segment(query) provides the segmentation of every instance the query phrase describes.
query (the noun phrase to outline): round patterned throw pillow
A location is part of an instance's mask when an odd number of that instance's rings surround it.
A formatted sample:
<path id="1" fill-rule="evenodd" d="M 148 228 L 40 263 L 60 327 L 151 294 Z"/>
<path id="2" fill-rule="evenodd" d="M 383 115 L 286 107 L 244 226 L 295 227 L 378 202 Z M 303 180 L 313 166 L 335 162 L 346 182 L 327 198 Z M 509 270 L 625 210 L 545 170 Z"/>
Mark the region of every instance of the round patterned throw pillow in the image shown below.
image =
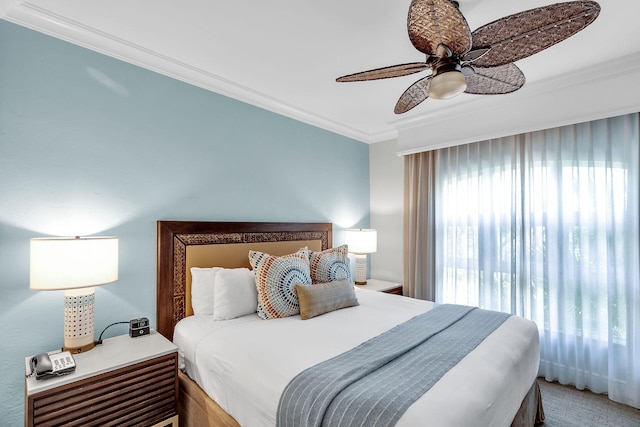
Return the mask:
<path id="1" fill-rule="evenodd" d="M 258 294 L 257 314 L 264 319 L 282 318 L 299 314 L 299 303 L 295 288 L 296 285 L 311 285 L 308 250 L 304 249 L 293 254 L 282 256 L 275 256 L 256 251 L 249 251 L 249 261 L 255 273 L 255 277 Z"/>
<path id="2" fill-rule="evenodd" d="M 310 251 L 310 272 L 312 283 L 326 283 L 341 280 L 347 280 L 353 284 L 353 281 L 350 270 L 350 262 L 348 256 L 348 249 L 347 244 L 319 252 Z"/>

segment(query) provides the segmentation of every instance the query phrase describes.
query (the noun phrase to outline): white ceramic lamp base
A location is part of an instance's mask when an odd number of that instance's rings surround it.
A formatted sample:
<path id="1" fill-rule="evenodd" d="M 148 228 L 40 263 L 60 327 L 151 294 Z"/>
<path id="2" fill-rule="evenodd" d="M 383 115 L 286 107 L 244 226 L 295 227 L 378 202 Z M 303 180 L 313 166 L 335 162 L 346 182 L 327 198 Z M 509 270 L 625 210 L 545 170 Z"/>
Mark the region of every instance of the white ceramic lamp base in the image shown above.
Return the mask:
<path id="1" fill-rule="evenodd" d="M 355 285 L 366 285 L 367 281 L 367 254 L 355 254 L 355 265 L 356 269 L 355 273 Z"/>
<path id="2" fill-rule="evenodd" d="M 94 335 L 94 300 L 95 302 L 94 287 L 82 288 L 65 291 L 64 340 L 64 345 L 63 350 L 73 353 L 80 353 L 90 350 L 95 346 Z"/>

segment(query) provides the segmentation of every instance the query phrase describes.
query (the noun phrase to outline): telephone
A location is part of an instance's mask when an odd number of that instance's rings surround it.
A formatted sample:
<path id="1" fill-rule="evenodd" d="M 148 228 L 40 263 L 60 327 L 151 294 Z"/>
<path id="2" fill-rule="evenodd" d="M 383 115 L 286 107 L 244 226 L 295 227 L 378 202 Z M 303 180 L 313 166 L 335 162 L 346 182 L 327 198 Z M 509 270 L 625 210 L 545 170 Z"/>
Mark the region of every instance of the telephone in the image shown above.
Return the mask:
<path id="1" fill-rule="evenodd" d="M 75 370 L 76 365 L 71 353 L 67 351 L 51 354 L 45 353 L 39 354 L 31 358 L 30 364 L 31 368 L 31 375 L 35 374 L 37 380 L 45 378 L 67 375 Z"/>

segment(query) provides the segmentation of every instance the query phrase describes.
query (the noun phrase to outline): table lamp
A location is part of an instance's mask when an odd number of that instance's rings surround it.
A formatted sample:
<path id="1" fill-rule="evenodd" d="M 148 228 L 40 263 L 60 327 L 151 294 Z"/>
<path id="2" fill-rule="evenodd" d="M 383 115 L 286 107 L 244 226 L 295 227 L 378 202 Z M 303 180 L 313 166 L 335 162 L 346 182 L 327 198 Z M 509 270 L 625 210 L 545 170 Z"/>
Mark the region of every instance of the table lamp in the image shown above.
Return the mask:
<path id="1" fill-rule="evenodd" d="M 78 353 L 90 350 L 95 346 L 94 335 L 94 286 L 111 283 L 118 280 L 118 237 L 60 237 L 58 238 L 32 238 L 30 244 L 30 289 L 39 290 L 65 290 L 64 327 L 64 343 L 63 350 Z"/>
<path id="2" fill-rule="evenodd" d="M 366 285 L 367 265 L 367 254 L 376 252 L 377 248 L 377 230 L 373 229 L 345 229 L 346 239 L 346 243 L 348 246 L 348 251 L 355 254 L 356 260 L 356 266 L 355 285 Z"/>

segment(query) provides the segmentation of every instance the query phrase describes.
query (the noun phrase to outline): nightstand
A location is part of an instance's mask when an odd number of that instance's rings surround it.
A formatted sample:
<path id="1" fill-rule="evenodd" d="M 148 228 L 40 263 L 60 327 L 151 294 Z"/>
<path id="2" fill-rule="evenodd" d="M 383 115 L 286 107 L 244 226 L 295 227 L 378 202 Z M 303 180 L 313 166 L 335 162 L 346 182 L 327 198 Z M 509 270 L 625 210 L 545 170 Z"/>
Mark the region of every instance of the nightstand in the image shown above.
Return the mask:
<path id="1" fill-rule="evenodd" d="M 86 426 L 116 425 L 178 427 L 177 405 L 178 385 L 177 369 L 178 361 L 177 346 L 152 329 L 149 335 L 135 338 L 125 335 L 105 339 L 102 344 L 87 352 L 74 355 L 76 370 L 69 375 L 53 378 L 38 380 L 33 375 L 25 379 L 25 423 L 27 427 L 43 425 Z M 26 375 L 30 373 L 30 356 L 25 359 Z"/>
<path id="2" fill-rule="evenodd" d="M 368 279 L 366 285 L 354 285 L 359 288 L 363 289 L 394 294 L 398 295 L 402 295 L 402 285 L 398 283 L 374 279 Z"/>

